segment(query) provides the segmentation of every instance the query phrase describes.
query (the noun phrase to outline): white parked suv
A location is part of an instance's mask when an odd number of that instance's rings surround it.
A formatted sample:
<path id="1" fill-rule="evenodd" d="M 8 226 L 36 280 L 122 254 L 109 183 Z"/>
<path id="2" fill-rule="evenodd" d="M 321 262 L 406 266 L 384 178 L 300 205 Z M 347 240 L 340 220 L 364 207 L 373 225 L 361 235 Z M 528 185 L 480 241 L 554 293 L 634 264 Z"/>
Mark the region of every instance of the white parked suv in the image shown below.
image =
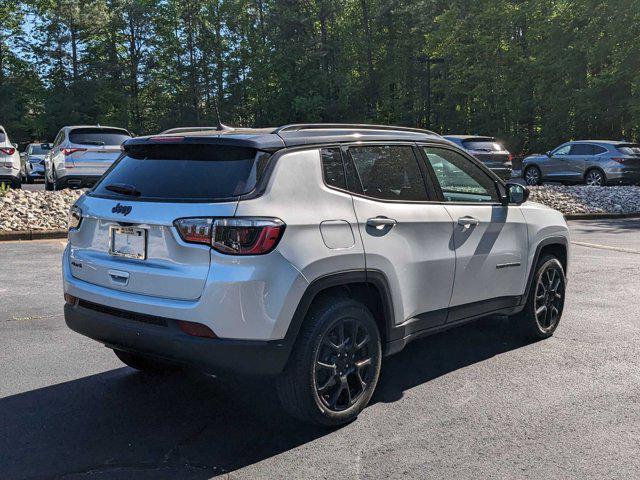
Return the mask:
<path id="1" fill-rule="evenodd" d="M 107 345 L 125 363 L 139 370 L 157 371 L 169 364 L 187 365 L 207 372 L 276 375 L 279 395 L 286 410 L 299 418 L 327 426 L 349 422 L 367 405 L 375 389 L 383 356 L 399 352 L 409 341 L 489 315 L 508 315 L 516 327 L 539 339 L 553 335 L 563 311 L 569 243 L 567 225 L 559 212 L 527 200 L 526 186 L 504 183 L 480 162 L 434 133 L 400 127 L 308 124 L 276 128 L 196 131 L 131 139 L 124 144 L 124 153 L 90 192 L 80 198 L 70 213 L 69 241 L 63 260 L 66 323 L 72 329 Z"/>
<path id="2" fill-rule="evenodd" d="M 11 142 L 3 126 L 0 126 L 0 183 L 13 188 L 20 188 L 22 183 L 21 166 L 20 155 L 17 149 Z"/>
<path id="3" fill-rule="evenodd" d="M 45 158 L 45 169 L 44 173 L 46 190 L 57 190 L 67 188 L 79 188 L 92 187 L 120 155 L 122 143 L 132 137 L 127 130 L 121 128 L 95 125 L 86 125 L 84 126 L 71 126 L 63 127 L 55 138 L 51 149 Z"/>

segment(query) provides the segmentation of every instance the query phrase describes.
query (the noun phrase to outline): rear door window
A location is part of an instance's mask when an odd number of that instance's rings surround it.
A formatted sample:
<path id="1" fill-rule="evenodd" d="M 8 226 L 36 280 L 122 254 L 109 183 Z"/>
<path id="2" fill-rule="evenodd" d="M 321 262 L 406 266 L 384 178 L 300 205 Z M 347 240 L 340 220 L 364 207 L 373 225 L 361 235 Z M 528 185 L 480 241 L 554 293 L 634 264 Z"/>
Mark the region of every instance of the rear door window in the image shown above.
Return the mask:
<path id="1" fill-rule="evenodd" d="M 353 147 L 349 148 L 349 153 L 353 160 L 362 188 L 363 194 L 372 198 L 385 200 L 408 201 L 424 201 L 428 199 L 424 181 L 412 147 L 406 146 L 392 145 L 388 146 L 373 146 Z"/>
<path id="2" fill-rule="evenodd" d="M 269 154 L 251 148 L 207 145 L 146 145 L 144 146 L 132 146 L 110 169 L 92 191 L 92 195 L 103 197 L 121 199 L 125 198 L 155 201 L 210 201 L 229 200 L 250 192 L 255 188 L 269 158 Z"/>
<path id="3" fill-rule="evenodd" d="M 593 150 L 591 145 L 587 144 L 575 144 L 570 147 L 569 155 L 592 155 Z"/>
<path id="4" fill-rule="evenodd" d="M 69 141 L 74 144 L 104 146 L 108 145 L 113 146 L 118 146 L 131 137 L 126 131 L 118 129 L 92 128 L 83 128 L 81 129 L 74 129 L 69 134 Z"/>

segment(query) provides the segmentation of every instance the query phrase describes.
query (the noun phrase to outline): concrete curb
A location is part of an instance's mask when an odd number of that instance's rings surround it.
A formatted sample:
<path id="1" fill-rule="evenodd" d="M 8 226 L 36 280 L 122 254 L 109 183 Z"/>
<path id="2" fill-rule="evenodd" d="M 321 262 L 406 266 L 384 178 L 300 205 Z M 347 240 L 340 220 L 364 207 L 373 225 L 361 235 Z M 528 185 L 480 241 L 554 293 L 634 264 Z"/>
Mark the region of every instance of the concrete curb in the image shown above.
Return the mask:
<path id="1" fill-rule="evenodd" d="M 49 230 L 45 231 L 39 230 L 28 230 L 26 231 L 0 232 L 0 241 L 34 240 L 47 239 L 66 239 L 68 234 L 67 230 Z"/>
<path id="2" fill-rule="evenodd" d="M 602 213 L 580 214 L 572 214 L 564 215 L 566 220 L 587 220 L 610 219 L 640 218 L 640 211 L 635 213 L 618 214 L 614 213 Z"/>

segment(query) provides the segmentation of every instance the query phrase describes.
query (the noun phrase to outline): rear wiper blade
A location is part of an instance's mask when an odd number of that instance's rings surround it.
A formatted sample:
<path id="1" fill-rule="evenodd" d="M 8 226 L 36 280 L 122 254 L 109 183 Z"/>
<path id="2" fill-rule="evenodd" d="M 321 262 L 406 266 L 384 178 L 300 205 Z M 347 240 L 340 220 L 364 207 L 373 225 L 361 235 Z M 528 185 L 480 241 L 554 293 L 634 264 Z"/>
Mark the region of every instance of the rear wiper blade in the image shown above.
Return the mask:
<path id="1" fill-rule="evenodd" d="M 138 197 L 142 193 L 136 189 L 135 186 L 127 184 L 116 183 L 114 184 L 110 184 L 105 187 L 105 189 L 113 192 L 125 195 Z"/>

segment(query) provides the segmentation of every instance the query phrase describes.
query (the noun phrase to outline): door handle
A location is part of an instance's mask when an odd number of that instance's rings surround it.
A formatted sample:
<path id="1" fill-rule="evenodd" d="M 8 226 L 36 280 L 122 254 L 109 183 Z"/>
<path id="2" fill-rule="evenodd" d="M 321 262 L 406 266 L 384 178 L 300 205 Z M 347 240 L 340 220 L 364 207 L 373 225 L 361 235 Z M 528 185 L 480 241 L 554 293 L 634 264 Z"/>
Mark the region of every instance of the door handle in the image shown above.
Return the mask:
<path id="1" fill-rule="evenodd" d="M 379 229 L 382 229 L 387 226 L 392 227 L 396 225 L 397 221 L 394 219 L 383 216 L 376 216 L 378 217 L 369 218 L 367 221 L 367 226 L 372 227 Z"/>
<path id="2" fill-rule="evenodd" d="M 458 219 L 457 223 L 465 229 L 469 228 L 471 226 L 475 226 L 479 224 L 479 220 L 475 218 L 467 216 L 468 217 L 463 217 Z"/>

